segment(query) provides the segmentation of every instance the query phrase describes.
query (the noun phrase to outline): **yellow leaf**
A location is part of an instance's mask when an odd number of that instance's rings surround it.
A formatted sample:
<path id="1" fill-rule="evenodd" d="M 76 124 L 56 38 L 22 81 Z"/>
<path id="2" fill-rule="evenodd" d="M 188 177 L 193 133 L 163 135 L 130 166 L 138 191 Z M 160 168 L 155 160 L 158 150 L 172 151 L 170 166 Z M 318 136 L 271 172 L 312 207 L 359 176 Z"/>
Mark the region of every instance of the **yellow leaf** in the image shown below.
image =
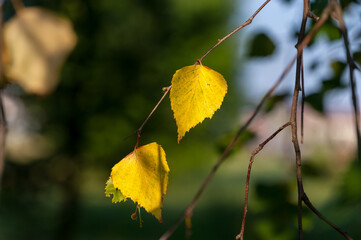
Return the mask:
<path id="1" fill-rule="evenodd" d="M 169 168 L 166 159 L 165 152 L 161 146 L 154 142 L 138 148 L 124 158 L 112 168 L 111 177 L 115 188 L 120 190 L 125 198 L 129 198 L 136 202 L 148 212 L 152 213 L 161 223 L 162 221 L 161 213 L 163 200 L 161 196 L 166 194 L 167 189 Z"/>
<path id="2" fill-rule="evenodd" d="M 172 87 L 170 93 L 171 107 L 174 113 L 174 117 L 176 121 L 178 129 L 178 142 L 180 141 L 187 131 L 188 131 L 206 118 L 211 118 L 216 110 L 220 108 L 225 95 L 227 91 L 227 83 L 221 74 L 207 67 L 200 64 L 201 65 L 195 65 L 183 67 L 182 69 L 177 70 L 172 79 Z"/>
<path id="3" fill-rule="evenodd" d="M 44 9 L 33 7 L 29 7 L 21 10 L 10 20 L 4 24 L 4 52 L 2 57 L 4 64 L 4 72 L 6 77 L 22 86 L 26 92 L 42 95 L 51 93 L 56 87 L 58 82 L 60 69 L 66 58 L 75 45 L 77 39 L 70 22 L 66 19 L 57 16 L 50 11 Z"/>

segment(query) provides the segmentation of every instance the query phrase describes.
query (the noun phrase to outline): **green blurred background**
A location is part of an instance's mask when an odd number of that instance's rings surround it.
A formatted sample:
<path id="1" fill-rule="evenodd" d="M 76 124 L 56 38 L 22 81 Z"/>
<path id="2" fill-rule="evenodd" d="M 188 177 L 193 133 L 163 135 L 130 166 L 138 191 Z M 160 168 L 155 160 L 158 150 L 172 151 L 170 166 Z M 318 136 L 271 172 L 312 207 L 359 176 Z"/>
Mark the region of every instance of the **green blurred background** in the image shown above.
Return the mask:
<path id="1" fill-rule="evenodd" d="M 2 183 L 0 204 L 0 240 L 29 239 L 157 239 L 171 226 L 191 200 L 204 179 L 240 125 L 240 115 L 247 100 L 242 97 L 239 81 L 244 81 L 236 74 L 247 59 L 237 55 L 239 45 L 237 37 L 229 39 L 205 59 L 202 63 L 225 75 L 229 86 L 229 91 L 220 110 L 213 117 L 195 128 L 182 140 L 181 144 L 177 144 L 176 129 L 168 97 L 143 129 L 141 145 L 155 141 L 162 145 L 166 152 L 170 170 L 168 192 L 165 198 L 163 213 L 164 224 L 160 224 L 154 217 L 142 210 L 143 227 L 139 229 L 139 222 L 131 220 L 130 215 L 135 211 L 135 204 L 130 201 L 119 204 L 112 204 L 111 199 L 104 196 L 104 188 L 112 167 L 133 149 L 136 141 L 135 136 L 123 139 L 139 127 L 162 95 L 162 87 L 169 86 L 173 73 L 182 66 L 191 65 L 222 37 L 235 27 L 248 16 L 235 16 L 241 3 L 230 0 L 152 0 L 106 0 L 102 1 L 84 0 L 24 0 L 26 6 L 42 6 L 70 19 L 78 36 L 78 44 L 63 67 L 59 88 L 50 96 L 40 98 L 28 95 L 15 85 L 8 86 L 5 92 L 6 97 L 20 103 L 25 112 L 24 119 L 17 119 L 16 123 L 9 122 L 9 126 L 21 126 L 28 132 L 42 137 L 46 147 L 40 148 L 38 142 L 30 146 L 36 154 L 21 157 L 7 156 Z M 292 151 L 287 155 L 280 156 L 271 152 L 257 156 L 251 183 L 250 202 L 245 235 L 247 239 L 297 239 L 297 215 L 296 186 Z M 305 188 L 310 198 L 321 211 L 334 222 L 346 230 L 356 239 L 361 238 L 361 163 L 347 159 L 340 162 L 325 149 L 314 153 L 304 164 Z M 240 229 L 243 205 L 245 176 L 250 152 L 257 144 L 250 142 L 254 136 L 249 132 L 217 173 L 196 208 L 192 220 L 193 227 L 191 239 L 233 239 Z M 309 210 L 305 209 L 304 223 L 306 239 L 343 239 L 337 233 L 314 216 Z M 272 54 L 274 46 L 265 35 L 257 39 L 266 47 L 252 51 L 250 55 L 259 56 Z M 5 19 L 10 18 L 14 12 L 9 1 L 5 1 L 4 10 Z M 171 239 L 185 239 L 185 228 L 182 224 Z"/>

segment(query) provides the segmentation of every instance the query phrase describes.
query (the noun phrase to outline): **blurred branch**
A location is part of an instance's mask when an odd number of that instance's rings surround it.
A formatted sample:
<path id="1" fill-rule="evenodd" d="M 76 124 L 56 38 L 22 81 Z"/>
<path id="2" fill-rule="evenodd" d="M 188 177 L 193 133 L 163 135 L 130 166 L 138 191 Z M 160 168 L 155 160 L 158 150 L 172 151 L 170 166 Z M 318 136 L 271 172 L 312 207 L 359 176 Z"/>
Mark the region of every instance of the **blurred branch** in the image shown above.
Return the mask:
<path id="1" fill-rule="evenodd" d="M 343 17 L 342 9 L 338 2 L 335 2 L 335 7 L 333 16 L 336 18 L 339 23 L 339 27 L 344 43 L 348 66 L 349 66 L 349 70 L 350 86 L 352 97 L 352 102 L 354 113 L 355 128 L 356 132 L 357 139 L 358 157 L 359 163 L 361 163 L 361 146 L 360 121 L 360 115 L 358 103 L 358 98 L 356 90 L 356 84 L 354 76 L 354 70 L 358 68 L 357 67 L 355 63 L 350 50 L 347 29 L 344 22 Z"/>
<path id="2" fill-rule="evenodd" d="M 302 225 L 302 202 L 304 202 L 308 208 L 318 216 L 322 220 L 331 226 L 343 235 L 348 240 L 352 239 L 344 231 L 337 227 L 320 214 L 320 212 L 312 205 L 307 196 L 304 190 L 303 185 L 302 179 L 301 160 L 301 152 L 298 141 L 297 124 L 297 116 L 298 98 L 300 89 L 301 75 L 302 73 L 302 82 L 304 81 L 303 77 L 303 60 L 302 56 L 304 47 L 307 45 L 319 29 L 327 20 L 335 10 L 338 5 L 337 1 L 332 0 L 326 7 L 323 11 L 321 16 L 318 21 L 308 35 L 304 37 L 307 18 L 310 11 L 309 8 L 310 4 L 309 0 L 304 0 L 304 4 L 303 17 L 301 25 L 300 33 L 297 45 L 296 44 L 298 58 L 297 63 L 295 84 L 292 103 L 291 114 L 290 120 L 292 129 L 292 140 L 294 147 L 296 158 L 296 168 L 298 191 L 298 221 L 299 239 L 302 240 L 303 238 Z M 349 54 L 348 48 L 348 44 L 345 43 L 348 54 Z M 302 83 L 302 84 L 304 88 L 304 83 Z"/>
<path id="3" fill-rule="evenodd" d="M 256 148 L 252 153 L 250 159 L 248 170 L 246 181 L 245 195 L 244 212 L 243 216 L 241 229 L 240 234 L 239 233 L 236 237 L 236 239 L 240 239 L 243 240 L 244 230 L 246 217 L 247 211 L 248 200 L 248 196 L 250 177 L 251 171 L 254 160 L 255 155 L 256 155 L 262 150 L 264 146 L 283 130 L 291 124 L 292 123 L 288 122 L 282 126 L 269 137 Z"/>

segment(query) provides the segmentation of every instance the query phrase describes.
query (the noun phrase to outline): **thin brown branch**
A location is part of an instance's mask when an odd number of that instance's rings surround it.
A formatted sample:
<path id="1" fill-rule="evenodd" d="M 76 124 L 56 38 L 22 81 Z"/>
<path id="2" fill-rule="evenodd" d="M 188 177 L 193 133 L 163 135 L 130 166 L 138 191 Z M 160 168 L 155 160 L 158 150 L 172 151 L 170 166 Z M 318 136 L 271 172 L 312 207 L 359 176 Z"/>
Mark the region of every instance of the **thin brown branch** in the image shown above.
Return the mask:
<path id="1" fill-rule="evenodd" d="M 254 150 L 251 155 L 250 159 L 246 181 L 245 195 L 244 210 L 243 216 L 241 229 L 240 234 L 239 233 L 236 237 L 236 239 L 240 239 L 243 240 L 244 230 L 247 211 L 248 201 L 249 184 L 250 180 L 250 176 L 253 162 L 254 162 L 254 157 L 263 149 L 265 145 L 269 142 L 278 134 L 283 130 L 290 125 L 290 122 L 288 122 L 282 126 L 269 137 L 264 141 L 256 148 Z"/>
<path id="2" fill-rule="evenodd" d="M 214 46 L 207 51 L 202 57 L 197 60 L 197 62 L 202 62 L 203 59 L 218 46 L 224 41 L 237 32 L 248 25 L 252 23 L 253 20 L 256 16 L 271 0 L 266 0 L 268 1 L 265 1 L 251 17 L 241 25 L 228 34 L 217 42 Z"/>
<path id="3" fill-rule="evenodd" d="M 358 159 L 360 163 L 361 161 L 361 146 L 360 121 L 360 115 L 358 103 L 358 98 L 356 90 L 356 82 L 354 76 L 354 70 L 357 68 L 352 56 L 349 45 L 347 30 L 343 19 L 343 15 L 341 6 L 335 1 L 335 5 L 334 14 L 335 18 L 338 20 L 339 24 L 339 28 L 344 42 L 345 50 L 347 58 L 347 62 L 349 67 L 349 72 L 350 86 L 352 98 L 352 102 L 354 113 L 354 118 L 358 150 Z"/>
<path id="4" fill-rule="evenodd" d="M 211 170 L 207 177 L 192 200 L 183 213 L 177 220 L 160 238 L 160 240 L 165 240 L 169 238 L 179 226 L 185 218 L 189 218 L 193 215 L 193 211 L 199 199 L 208 185 L 211 180 L 220 166 L 228 156 L 240 137 L 253 121 L 254 119 L 261 109 L 266 101 L 269 99 L 285 77 L 292 67 L 296 60 L 296 56 L 288 65 L 282 73 L 279 78 L 268 92 L 264 96 L 259 103 L 252 114 L 248 119 L 242 126 L 227 147 Z"/>
<path id="5" fill-rule="evenodd" d="M 167 95 L 171 88 L 171 85 L 162 89 L 165 89 L 165 91 L 163 95 L 156 105 L 146 119 L 138 129 L 138 132 L 141 132 L 143 128 L 153 114 L 160 104 L 164 99 L 166 95 Z"/>
<path id="6" fill-rule="evenodd" d="M 332 223 L 321 214 L 312 204 L 308 198 L 305 192 L 303 195 L 303 201 L 310 210 L 316 214 L 314 215 L 316 215 L 325 222 L 341 234 L 348 240 L 352 240 L 352 238 L 344 231 Z"/>
<path id="7" fill-rule="evenodd" d="M 332 11 L 333 11 L 334 5 L 332 2 L 330 2 L 323 11 L 321 15 L 316 23 L 310 31 L 296 46 L 296 48 L 300 50 L 305 48 L 310 42 L 314 37 L 316 34 L 329 18 Z"/>
<path id="8" fill-rule="evenodd" d="M 141 136 L 141 132 L 146 123 L 148 122 L 150 118 L 159 106 L 164 99 L 166 95 L 167 95 L 171 88 L 171 85 L 167 87 L 165 87 L 162 89 L 166 91 L 164 93 L 158 102 L 147 117 L 146 119 L 138 129 L 131 134 L 124 139 L 126 139 L 133 135 L 137 133 L 137 141 L 135 147 L 136 148 L 137 148 L 139 144 Z"/>
<path id="9" fill-rule="evenodd" d="M 304 114 L 305 96 L 305 92 L 304 75 L 304 71 L 303 60 L 302 58 L 301 67 L 301 88 L 302 92 L 301 105 L 301 141 L 302 145 L 304 141 Z"/>
<path id="10" fill-rule="evenodd" d="M 305 45 L 307 45 L 316 33 L 321 26 L 323 25 L 333 12 L 335 8 L 338 4 L 337 1 L 331 1 L 324 10 L 319 20 L 315 25 L 315 26 L 307 36 L 303 38 L 304 32 L 304 27 L 301 23 L 301 31 L 298 43 L 296 47 L 298 51 L 297 56 L 298 56 L 297 63 L 295 85 L 292 104 L 290 121 L 292 129 L 292 140 L 294 147 L 296 158 L 297 186 L 298 184 L 298 219 L 299 239 L 303 239 L 302 226 L 302 202 L 304 202 L 308 208 L 316 214 L 319 218 L 327 223 L 343 235 L 347 240 L 352 239 L 346 233 L 326 219 L 311 203 L 308 198 L 305 192 L 303 187 L 301 165 L 301 153 L 298 141 L 297 130 L 297 111 L 299 90 L 300 82 L 300 77 L 302 73 L 302 82 L 304 81 L 303 76 L 303 66 L 302 51 Z M 304 12 L 302 24 L 306 22 L 307 14 L 309 11 L 309 1 L 304 0 Z M 348 49 L 348 42 L 346 37 L 345 45 L 347 45 L 346 50 L 350 56 Z M 304 83 L 302 83 L 303 87 L 304 89 Z"/>
<path id="11" fill-rule="evenodd" d="M 296 46 L 297 50 L 296 76 L 292 103 L 290 120 L 292 131 L 292 142 L 294 146 L 295 155 L 296 161 L 296 170 L 298 193 L 298 235 L 300 240 L 304 239 L 303 238 L 302 221 L 302 206 L 303 184 L 302 180 L 301 159 L 301 153 L 298 140 L 297 125 L 297 116 L 298 100 L 300 88 L 300 77 L 302 68 L 303 58 L 303 49 L 297 48 L 298 45 L 304 40 L 307 21 L 310 10 L 310 4 L 309 0 L 303 0 L 303 13 L 298 41 Z"/>
<path id="12" fill-rule="evenodd" d="M 319 19 L 319 17 L 315 14 L 309 10 L 308 15 L 308 17 L 315 20 L 316 21 L 320 20 Z"/>
<path id="13" fill-rule="evenodd" d="M 0 90 L 0 188 L 1 190 L 2 177 L 4 169 L 5 162 L 4 158 L 5 152 L 5 147 L 7 128 L 6 117 L 4 109 L 3 101 L 2 90 Z"/>

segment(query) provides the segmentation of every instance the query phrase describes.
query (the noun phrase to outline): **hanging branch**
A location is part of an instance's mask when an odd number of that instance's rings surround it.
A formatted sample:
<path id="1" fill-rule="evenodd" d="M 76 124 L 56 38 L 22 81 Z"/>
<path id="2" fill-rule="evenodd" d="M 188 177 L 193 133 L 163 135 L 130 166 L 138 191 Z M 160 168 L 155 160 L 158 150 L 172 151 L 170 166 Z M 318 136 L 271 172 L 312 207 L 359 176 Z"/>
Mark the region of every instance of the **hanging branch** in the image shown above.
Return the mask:
<path id="1" fill-rule="evenodd" d="M 339 28 L 344 41 L 345 51 L 347 59 L 347 63 L 349 67 L 350 88 L 352 97 L 352 102 L 354 113 L 355 128 L 356 132 L 357 142 L 358 156 L 359 164 L 361 161 L 361 147 L 360 122 L 360 116 L 358 102 L 358 98 L 356 90 L 356 83 L 354 77 L 354 70 L 358 68 L 357 67 L 350 51 L 347 30 L 343 19 L 343 15 L 341 6 L 336 2 L 334 12 L 334 16 L 337 20 L 339 24 Z"/>
<path id="2" fill-rule="evenodd" d="M 297 112 L 299 91 L 301 90 L 300 83 L 301 66 L 303 61 L 303 48 L 297 48 L 297 55 L 296 72 L 296 76 L 293 96 L 292 101 L 291 114 L 290 119 L 292 135 L 292 142 L 294 146 L 294 149 L 296 157 L 296 174 L 297 178 L 298 198 L 298 231 L 299 239 L 302 240 L 303 238 L 302 223 L 302 205 L 303 187 L 301 165 L 301 153 L 298 140 L 297 125 Z M 303 41 L 305 34 L 306 25 L 310 10 L 310 0 L 303 0 L 303 13 L 298 42 L 296 46 Z"/>
<path id="3" fill-rule="evenodd" d="M 302 202 L 304 202 L 309 209 L 314 213 L 322 220 L 328 224 L 340 233 L 347 239 L 350 240 L 352 239 L 347 233 L 336 226 L 329 221 L 323 216 L 320 213 L 312 204 L 308 198 L 305 192 L 303 187 L 301 165 L 301 153 L 298 141 L 297 130 L 297 112 L 298 98 L 300 82 L 300 75 L 302 68 L 303 63 L 302 60 L 302 50 L 310 41 L 319 29 L 327 20 L 333 12 L 339 6 L 337 1 L 331 1 L 324 10 L 319 20 L 309 34 L 303 38 L 305 29 L 301 23 L 301 31 L 299 41 L 296 47 L 298 51 L 298 60 L 297 64 L 295 85 L 292 104 L 290 121 L 292 129 L 292 141 L 294 146 L 296 158 L 296 171 L 297 175 L 298 195 L 298 221 L 299 239 L 302 240 L 303 239 L 302 226 Z M 309 1 L 305 0 L 304 3 L 304 12 L 303 19 L 302 23 L 306 22 L 307 12 L 309 12 Z M 349 55 L 348 47 L 346 47 L 348 53 Z M 348 43 L 346 38 L 345 42 L 346 41 Z M 303 78 L 303 71 L 302 76 Z"/>
<path id="4" fill-rule="evenodd" d="M 251 171 L 254 160 L 255 155 L 256 155 L 263 149 L 265 145 L 269 142 L 277 135 L 292 123 L 288 122 L 282 126 L 269 137 L 256 148 L 253 151 L 251 155 L 249 164 L 247 176 L 246 181 L 245 195 L 244 212 L 243 216 L 241 229 L 240 234 L 239 233 L 236 237 L 236 239 L 240 239 L 243 240 L 244 230 L 247 211 L 248 201 L 248 196 L 250 177 Z"/>
<path id="5" fill-rule="evenodd" d="M 305 93 L 304 76 L 304 71 L 303 60 L 302 58 L 301 67 L 301 89 L 302 93 L 301 102 L 301 144 L 303 144 L 304 140 L 304 113 L 305 97 Z"/>
<path id="6" fill-rule="evenodd" d="M 303 63 L 302 54 L 304 47 L 308 45 L 310 41 L 329 17 L 334 7 L 334 3 L 330 3 L 323 12 L 321 18 L 317 18 L 317 20 L 320 20 L 314 27 L 307 35 L 303 40 L 299 40 L 299 44 L 295 46 L 298 48 L 297 57 L 298 61 L 299 59 L 298 66 L 300 71 L 297 76 L 296 81 L 293 98 L 293 103 L 291 113 L 291 117 L 289 122 L 282 126 L 270 137 L 265 141 L 258 146 L 252 153 L 249 165 L 247 177 L 246 182 L 245 201 L 244 210 L 241 229 L 240 234 L 237 235 L 236 239 L 243 239 L 248 200 L 248 193 L 251 168 L 254 160 L 254 156 L 271 140 L 281 131 L 287 126 L 291 125 L 292 129 L 292 142 L 293 140 L 296 156 L 297 172 L 298 194 L 298 206 L 299 239 L 303 239 L 302 228 L 302 202 L 317 216 L 332 227 L 341 234 L 348 240 L 352 240 L 352 238 L 344 231 L 339 228 L 324 217 L 312 204 L 304 191 L 303 187 L 301 169 L 301 153 L 298 142 L 297 135 L 297 125 L 296 118 L 298 99 L 298 94 L 300 90 L 300 83 L 302 83 L 303 98 L 304 100 L 304 82 Z M 300 76 L 303 79 L 300 82 Z M 310 12 L 309 9 L 305 12 Z M 307 6 L 304 8 L 307 9 Z M 303 29 L 301 26 L 301 30 Z"/>

